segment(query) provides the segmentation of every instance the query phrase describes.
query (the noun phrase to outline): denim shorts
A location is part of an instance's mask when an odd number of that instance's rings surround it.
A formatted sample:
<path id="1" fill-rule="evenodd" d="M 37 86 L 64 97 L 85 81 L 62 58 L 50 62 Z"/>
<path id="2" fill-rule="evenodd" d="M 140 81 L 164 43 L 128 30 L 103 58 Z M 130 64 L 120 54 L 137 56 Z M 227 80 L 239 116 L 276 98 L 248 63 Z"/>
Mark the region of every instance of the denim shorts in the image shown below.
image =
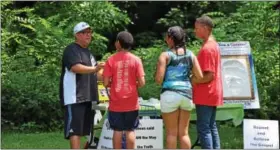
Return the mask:
<path id="1" fill-rule="evenodd" d="M 178 92 L 170 91 L 165 91 L 160 95 L 160 99 L 161 111 L 163 113 L 170 113 L 177 110 L 178 109 L 182 109 L 187 111 L 191 111 L 193 109 L 194 105 L 193 106 L 193 101 L 182 95 L 177 93 Z"/>
<path id="2" fill-rule="evenodd" d="M 136 111 L 122 112 L 117 112 L 109 111 L 108 115 L 108 119 L 110 126 L 110 128 L 116 131 L 132 131 L 134 130 L 138 127 L 139 123 L 139 115 L 138 110 L 134 110 Z"/>

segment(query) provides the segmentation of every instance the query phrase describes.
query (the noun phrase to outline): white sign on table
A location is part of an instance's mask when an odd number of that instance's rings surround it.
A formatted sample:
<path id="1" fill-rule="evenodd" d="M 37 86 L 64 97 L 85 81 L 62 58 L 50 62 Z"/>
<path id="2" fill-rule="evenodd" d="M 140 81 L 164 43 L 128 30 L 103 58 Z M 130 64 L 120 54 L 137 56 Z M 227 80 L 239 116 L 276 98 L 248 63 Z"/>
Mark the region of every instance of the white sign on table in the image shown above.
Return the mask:
<path id="1" fill-rule="evenodd" d="M 243 124 L 243 129 L 244 145 L 244 149 L 279 149 L 279 132 L 278 121 L 274 120 L 264 120 L 248 119 L 244 119 Z"/>
<path id="2" fill-rule="evenodd" d="M 113 135 L 113 130 L 109 127 L 109 123 L 108 119 L 105 119 L 103 125 L 101 135 L 99 139 L 98 147 L 96 148 L 101 149 L 113 149 L 112 139 Z"/>
<path id="3" fill-rule="evenodd" d="M 140 123 L 138 127 L 135 131 L 136 137 L 136 145 L 135 149 L 163 149 L 163 124 L 162 119 L 140 119 Z M 98 149 L 112 149 L 113 147 L 112 143 L 113 131 L 114 130 L 110 129 L 108 120 L 107 118 L 104 122 L 101 134 L 98 145 Z"/>
<path id="4" fill-rule="evenodd" d="M 136 148 L 139 149 L 163 149 L 163 124 L 162 119 L 141 119 L 138 127 L 135 132 L 136 132 Z"/>

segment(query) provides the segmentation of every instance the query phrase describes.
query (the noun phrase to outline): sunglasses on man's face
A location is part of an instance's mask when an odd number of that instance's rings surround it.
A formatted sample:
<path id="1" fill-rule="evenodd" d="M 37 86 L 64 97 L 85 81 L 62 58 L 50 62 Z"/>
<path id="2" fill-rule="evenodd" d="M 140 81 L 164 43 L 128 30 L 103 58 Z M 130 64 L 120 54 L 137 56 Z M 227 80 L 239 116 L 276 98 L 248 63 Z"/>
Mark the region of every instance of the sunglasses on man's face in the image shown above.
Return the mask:
<path id="1" fill-rule="evenodd" d="M 78 33 L 85 34 L 92 34 L 92 30 L 86 30 L 82 31 L 78 32 Z"/>

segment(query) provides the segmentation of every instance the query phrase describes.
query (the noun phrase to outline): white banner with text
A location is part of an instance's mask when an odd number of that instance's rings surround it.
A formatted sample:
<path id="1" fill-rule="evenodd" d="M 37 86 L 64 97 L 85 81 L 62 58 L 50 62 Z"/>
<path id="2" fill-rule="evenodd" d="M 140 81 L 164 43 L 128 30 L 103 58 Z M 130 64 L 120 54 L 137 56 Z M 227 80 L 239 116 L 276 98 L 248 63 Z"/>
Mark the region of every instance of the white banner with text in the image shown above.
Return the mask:
<path id="1" fill-rule="evenodd" d="M 162 119 L 140 119 L 140 123 L 138 127 L 135 131 L 136 137 L 136 145 L 135 149 L 163 149 L 163 123 Z M 111 149 L 113 148 L 112 143 L 113 131 L 114 130 L 110 129 L 108 120 L 107 118 L 104 122 L 101 134 L 98 145 L 98 149 Z"/>

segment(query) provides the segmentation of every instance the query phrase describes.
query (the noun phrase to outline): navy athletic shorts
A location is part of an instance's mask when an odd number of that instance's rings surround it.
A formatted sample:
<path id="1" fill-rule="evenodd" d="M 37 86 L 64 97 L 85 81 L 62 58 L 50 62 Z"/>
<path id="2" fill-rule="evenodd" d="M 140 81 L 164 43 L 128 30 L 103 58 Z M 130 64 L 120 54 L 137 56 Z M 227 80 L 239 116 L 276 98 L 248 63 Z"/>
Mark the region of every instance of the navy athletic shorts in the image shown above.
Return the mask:
<path id="1" fill-rule="evenodd" d="M 117 112 L 109 111 L 108 115 L 108 119 L 110 126 L 110 128 L 116 131 L 132 131 L 138 127 L 139 123 L 139 115 L 138 110 L 134 110 L 136 111 L 122 112 Z"/>
<path id="2" fill-rule="evenodd" d="M 94 114 L 91 108 L 92 106 L 92 102 L 84 102 L 82 103 L 70 104 L 65 106 L 65 126 L 64 131 L 65 135 L 65 139 L 69 139 L 71 137 L 69 136 L 76 135 L 81 136 L 90 135 L 91 129 L 92 129 Z"/>

